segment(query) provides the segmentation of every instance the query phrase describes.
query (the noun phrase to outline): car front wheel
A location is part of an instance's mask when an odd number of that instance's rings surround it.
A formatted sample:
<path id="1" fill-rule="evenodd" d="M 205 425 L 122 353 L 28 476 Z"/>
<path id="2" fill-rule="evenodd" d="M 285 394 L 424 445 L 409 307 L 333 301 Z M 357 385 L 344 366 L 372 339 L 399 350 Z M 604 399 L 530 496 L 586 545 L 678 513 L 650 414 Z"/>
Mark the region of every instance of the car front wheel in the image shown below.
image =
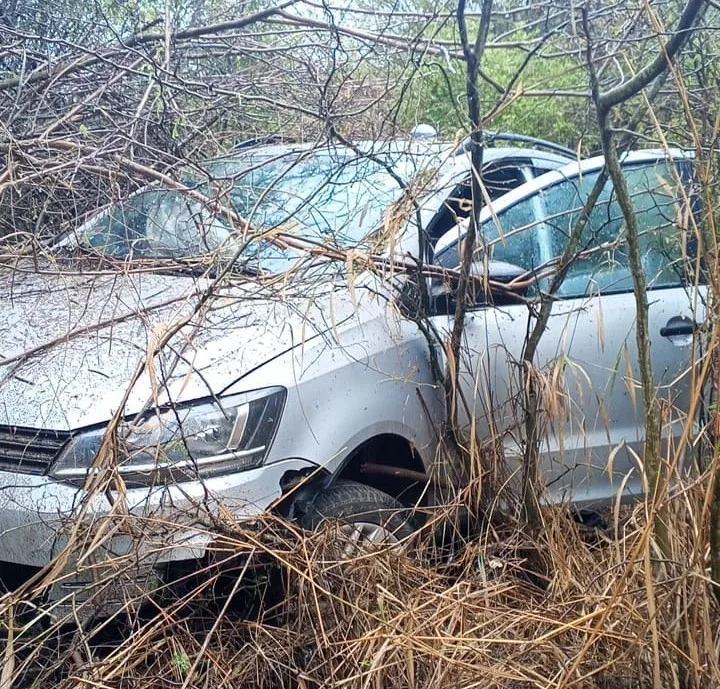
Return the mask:
<path id="1" fill-rule="evenodd" d="M 337 522 L 339 532 L 346 541 L 345 554 L 350 555 L 359 550 L 396 544 L 413 533 L 415 528 L 411 512 L 391 496 L 379 490 L 356 482 L 339 480 L 318 493 L 308 505 L 301 520 L 302 526 L 313 531 L 328 522 Z"/>

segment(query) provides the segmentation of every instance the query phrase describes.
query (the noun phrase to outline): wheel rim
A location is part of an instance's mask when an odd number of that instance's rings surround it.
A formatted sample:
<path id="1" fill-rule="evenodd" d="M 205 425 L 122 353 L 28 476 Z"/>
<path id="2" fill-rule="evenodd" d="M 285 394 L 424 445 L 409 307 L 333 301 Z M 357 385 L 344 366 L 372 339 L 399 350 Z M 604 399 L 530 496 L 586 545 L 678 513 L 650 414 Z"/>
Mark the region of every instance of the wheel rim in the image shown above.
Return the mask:
<path id="1" fill-rule="evenodd" d="M 383 547 L 396 545 L 399 541 L 396 535 L 386 527 L 370 522 L 359 521 L 341 525 L 339 530 L 344 539 L 343 552 L 344 557 L 352 557 L 362 553 L 379 549 Z"/>

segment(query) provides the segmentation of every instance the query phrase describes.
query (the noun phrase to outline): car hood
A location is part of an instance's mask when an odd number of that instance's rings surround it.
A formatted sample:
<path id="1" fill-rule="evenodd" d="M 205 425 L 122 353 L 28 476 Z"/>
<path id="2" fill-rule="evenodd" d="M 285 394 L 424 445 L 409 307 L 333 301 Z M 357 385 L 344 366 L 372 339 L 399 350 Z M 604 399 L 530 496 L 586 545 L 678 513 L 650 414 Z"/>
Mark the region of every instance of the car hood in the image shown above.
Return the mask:
<path id="1" fill-rule="evenodd" d="M 263 363 L 321 333 L 333 329 L 357 309 L 346 289 L 330 282 L 264 286 L 249 277 L 220 285 L 212 280 L 148 273 L 70 274 L 49 266 L 42 267 L 0 267 L 0 414 L 0 424 L 66 431 L 107 421 L 124 404 L 124 413 L 133 414 L 149 403 L 180 402 L 218 394 Z"/>

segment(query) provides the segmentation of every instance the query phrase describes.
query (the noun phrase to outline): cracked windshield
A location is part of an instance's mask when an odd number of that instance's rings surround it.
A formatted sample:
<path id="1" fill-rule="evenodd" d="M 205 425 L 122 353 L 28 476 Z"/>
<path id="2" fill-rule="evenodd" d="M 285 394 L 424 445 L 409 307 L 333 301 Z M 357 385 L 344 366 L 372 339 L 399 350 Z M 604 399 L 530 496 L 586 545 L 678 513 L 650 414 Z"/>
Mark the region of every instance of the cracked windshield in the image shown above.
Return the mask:
<path id="1" fill-rule="evenodd" d="M 79 245 L 114 259 L 185 259 L 205 256 L 216 252 L 224 259 L 237 258 L 252 271 L 278 273 L 288 269 L 305 253 L 289 248 L 282 248 L 268 240 L 252 238 L 258 233 L 275 232 L 315 245 L 345 249 L 368 247 L 370 235 L 382 228 L 386 209 L 401 193 L 398 182 L 385 167 L 367 158 L 326 153 L 264 158 L 255 156 L 218 161 L 207 165 L 207 181 L 187 180 L 186 185 L 193 193 L 155 187 L 143 189 L 125 201 L 115 204 L 79 229 L 76 239 Z M 409 160 L 393 160 L 395 172 L 408 172 Z M 246 220 L 252 229 L 244 233 Z"/>

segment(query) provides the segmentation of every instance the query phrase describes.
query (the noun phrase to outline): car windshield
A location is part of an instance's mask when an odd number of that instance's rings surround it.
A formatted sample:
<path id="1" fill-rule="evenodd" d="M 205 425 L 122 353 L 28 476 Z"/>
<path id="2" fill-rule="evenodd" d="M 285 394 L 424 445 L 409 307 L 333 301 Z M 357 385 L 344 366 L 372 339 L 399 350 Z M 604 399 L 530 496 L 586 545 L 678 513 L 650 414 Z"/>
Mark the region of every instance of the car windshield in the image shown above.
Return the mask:
<path id="1" fill-rule="evenodd" d="M 240 255 L 242 262 L 255 270 L 275 273 L 284 271 L 293 265 L 302 252 L 284 248 L 262 239 L 246 242 L 243 237 L 244 224 L 230 221 L 233 213 L 248 221 L 251 227 L 282 232 L 309 242 L 342 249 L 367 247 L 369 235 L 382 226 L 386 209 L 401 193 L 400 185 L 386 167 L 368 158 L 334 151 L 306 152 L 275 155 L 250 154 L 207 164 L 204 169 L 207 175 L 204 181 L 182 180 L 193 193 L 154 186 L 139 191 L 126 200 L 116 203 L 84 225 L 75 233 L 77 244 L 108 257 L 120 259 L 186 259 L 214 254 L 226 258 Z M 399 154 L 387 162 L 404 181 L 411 177 L 412 160 L 408 155 Z M 203 203 L 204 196 L 212 201 Z"/>

